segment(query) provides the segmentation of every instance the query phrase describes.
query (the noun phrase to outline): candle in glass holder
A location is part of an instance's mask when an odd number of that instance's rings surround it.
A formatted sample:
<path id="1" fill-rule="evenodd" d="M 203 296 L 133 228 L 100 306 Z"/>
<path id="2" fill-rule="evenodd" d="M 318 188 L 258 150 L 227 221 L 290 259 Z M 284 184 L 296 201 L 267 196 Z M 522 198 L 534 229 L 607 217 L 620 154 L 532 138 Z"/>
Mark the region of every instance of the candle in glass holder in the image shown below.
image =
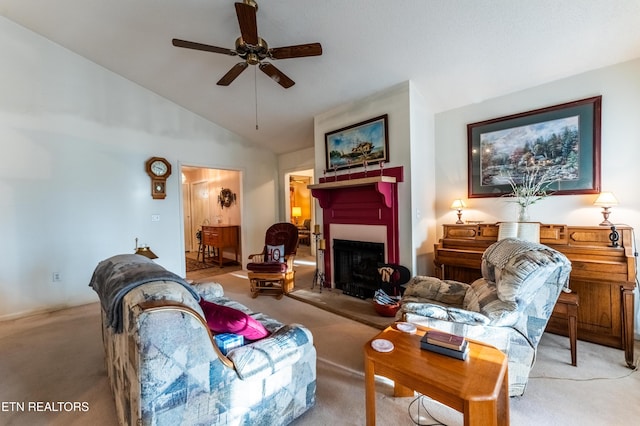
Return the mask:
<path id="1" fill-rule="evenodd" d="M 314 227 L 314 234 L 320 234 L 320 226 L 319 224 L 315 224 Z"/>
<path id="2" fill-rule="evenodd" d="M 321 239 L 320 241 L 319 239 L 319 250 L 326 250 L 326 241 L 325 239 Z"/>

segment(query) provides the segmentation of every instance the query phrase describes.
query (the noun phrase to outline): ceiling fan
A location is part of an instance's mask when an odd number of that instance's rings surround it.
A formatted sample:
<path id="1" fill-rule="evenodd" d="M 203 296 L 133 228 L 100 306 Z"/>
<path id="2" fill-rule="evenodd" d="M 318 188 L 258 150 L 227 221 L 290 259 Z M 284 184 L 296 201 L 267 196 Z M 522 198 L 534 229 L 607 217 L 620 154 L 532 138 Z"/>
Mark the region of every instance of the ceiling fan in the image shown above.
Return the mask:
<path id="1" fill-rule="evenodd" d="M 313 43 L 275 48 L 269 48 L 267 42 L 258 36 L 256 14 L 258 7 L 254 0 L 243 0 L 243 3 L 235 2 L 235 7 L 241 34 L 236 40 L 234 49 L 230 49 L 177 39 L 171 40 L 174 46 L 234 56 L 238 56 L 244 60 L 233 66 L 216 84 L 223 86 L 227 86 L 231 83 L 250 65 L 258 65 L 261 71 L 285 88 L 292 87 L 296 83 L 269 62 L 262 62 L 266 59 L 284 59 L 311 56 L 318 56 L 322 54 L 322 47 L 320 43 Z"/>

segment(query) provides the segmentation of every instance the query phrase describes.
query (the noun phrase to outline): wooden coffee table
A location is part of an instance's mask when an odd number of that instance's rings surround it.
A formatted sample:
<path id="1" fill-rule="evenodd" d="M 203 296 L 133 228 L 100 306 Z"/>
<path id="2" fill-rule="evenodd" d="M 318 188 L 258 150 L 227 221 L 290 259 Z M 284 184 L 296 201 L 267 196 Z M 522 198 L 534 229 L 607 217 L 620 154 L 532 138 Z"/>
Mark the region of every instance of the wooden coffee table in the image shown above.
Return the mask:
<path id="1" fill-rule="evenodd" d="M 415 390 L 464 414 L 464 425 L 509 425 L 509 400 L 507 356 L 494 347 L 469 340 L 470 352 L 467 360 L 463 361 L 421 349 L 420 339 L 428 329 L 418 328 L 417 334 L 408 334 L 398 330 L 392 325 L 365 344 L 364 351 L 365 365 L 366 425 L 375 425 L 375 375 L 381 375 L 394 381 L 394 396 L 413 396 Z M 384 339 L 393 342 L 394 350 L 390 352 L 378 352 L 371 347 L 371 340 Z"/>

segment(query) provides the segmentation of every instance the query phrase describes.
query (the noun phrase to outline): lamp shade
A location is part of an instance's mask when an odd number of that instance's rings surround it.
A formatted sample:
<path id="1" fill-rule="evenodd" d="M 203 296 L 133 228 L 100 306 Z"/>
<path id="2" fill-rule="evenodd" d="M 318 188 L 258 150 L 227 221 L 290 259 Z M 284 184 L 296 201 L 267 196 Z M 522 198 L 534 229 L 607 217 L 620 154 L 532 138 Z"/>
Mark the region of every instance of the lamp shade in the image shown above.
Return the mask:
<path id="1" fill-rule="evenodd" d="M 450 209 L 459 210 L 465 208 L 466 206 L 462 199 L 456 199 L 451 205 Z"/>
<path id="2" fill-rule="evenodd" d="M 594 203 L 595 206 L 608 207 L 614 206 L 618 204 L 617 200 L 612 192 L 601 192 L 597 198 Z"/>
<path id="3" fill-rule="evenodd" d="M 292 207 L 292 209 L 291 213 L 292 217 L 301 217 L 302 215 L 301 207 Z"/>

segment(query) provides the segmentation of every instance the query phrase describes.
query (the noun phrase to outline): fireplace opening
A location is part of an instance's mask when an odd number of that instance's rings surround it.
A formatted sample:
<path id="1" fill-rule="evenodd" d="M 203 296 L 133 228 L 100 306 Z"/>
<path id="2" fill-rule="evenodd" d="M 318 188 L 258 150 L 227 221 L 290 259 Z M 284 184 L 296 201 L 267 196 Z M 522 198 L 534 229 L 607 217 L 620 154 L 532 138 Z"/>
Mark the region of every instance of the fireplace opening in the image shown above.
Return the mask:
<path id="1" fill-rule="evenodd" d="M 333 244 L 334 266 L 334 279 L 335 287 L 342 290 L 344 295 L 345 294 L 364 299 L 373 297 L 375 291 L 380 287 L 380 281 L 378 271 L 378 265 L 384 263 L 384 243 L 378 243 L 348 240 L 334 239 Z"/>

